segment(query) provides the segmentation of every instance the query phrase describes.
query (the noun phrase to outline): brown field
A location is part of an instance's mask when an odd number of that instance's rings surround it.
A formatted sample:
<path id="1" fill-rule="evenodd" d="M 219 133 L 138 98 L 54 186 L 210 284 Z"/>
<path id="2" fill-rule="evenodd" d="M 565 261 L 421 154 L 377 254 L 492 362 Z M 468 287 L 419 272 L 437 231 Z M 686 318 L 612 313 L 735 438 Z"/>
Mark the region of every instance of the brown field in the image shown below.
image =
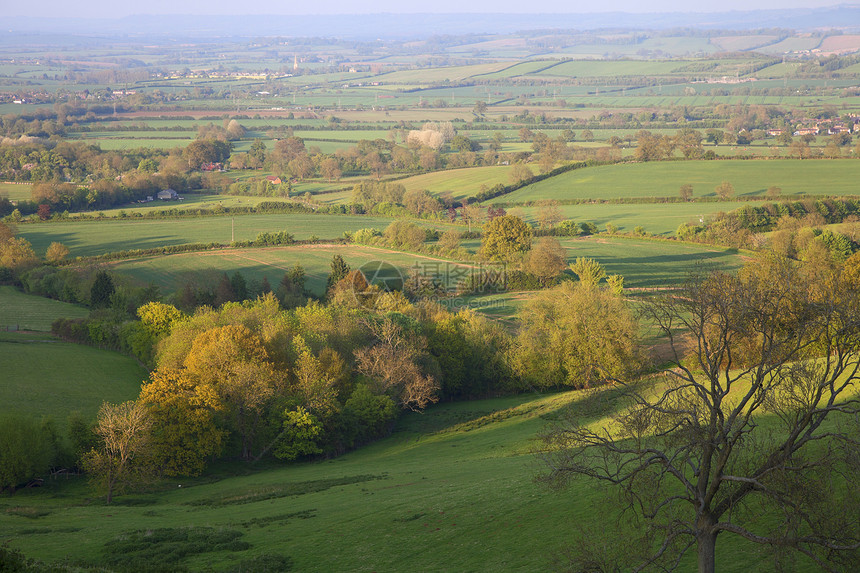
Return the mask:
<path id="1" fill-rule="evenodd" d="M 818 49 L 823 53 L 844 53 L 860 51 L 860 35 L 842 35 L 838 36 L 830 36 L 824 39 Z"/>

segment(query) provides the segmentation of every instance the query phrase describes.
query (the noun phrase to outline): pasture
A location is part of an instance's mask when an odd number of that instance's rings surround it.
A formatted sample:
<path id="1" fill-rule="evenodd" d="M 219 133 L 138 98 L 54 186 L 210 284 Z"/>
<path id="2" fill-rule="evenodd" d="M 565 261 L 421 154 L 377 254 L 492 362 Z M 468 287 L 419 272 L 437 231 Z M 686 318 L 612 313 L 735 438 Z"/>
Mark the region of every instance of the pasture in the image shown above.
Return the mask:
<path id="1" fill-rule="evenodd" d="M 18 330 L 26 330 L 46 332 L 51 331 L 51 323 L 58 318 L 83 318 L 89 314 L 89 310 L 84 307 L 42 297 L 25 294 L 10 286 L 0 286 L 0 330 L 8 327 L 12 327 Z"/>
<path id="2" fill-rule="evenodd" d="M 600 231 L 605 231 L 606 225 L 610 223 L 617 226 L 620 232 L 631 232 L 638 226 L 642 226 L 646 232 L 656 235 L 673 236 L 678 226 L 682 223 L 698 224 L 712 215 L 737 209 L 747 204 L 754 205 L 758 202 L 704 202 L 700 203 L 652 203 L 630 204 L 595 203 L 563 205 L 559 208 L 564 219 L 572 219 L 578 223 L 593 222 Z M 538 225 L 539 206 L 524 206 L 507 208 L 507 212 L 521 217 L 528 222 Z"/>
<path id="3" fill-rule="evenodd" d="M 592 258 L 600 262 L 605 268 L 608 275 L 619 274 L 625 277 L 624 288 L 637 289 L 656 289 L 679 286 L 695 266 L 703 264 L 729 272 L 738 270 L 743 265 L 743 257 L 735 250 L 718 247 L 657 240 L 603 237 L 572 238 L 559 241 L 567 250 L 568 263 L 579 257 Z"/>
<path id="4" fill-rule="evenodd" d="M 32 185 L 28 184 L 23 184 L 0 182 L 0 197 L 6 197 L 12 201 L 27 201 L 31 199 L 32 189 Z"/>
<path id="5" fill-rule="evenodd" d="M 89 419 L 94 418 L 103 401 L 120 402 L 136 398 L 142 381 L 148 377 L 146 371 L 133 359 L 115 352 L 59 341 L 44 334 L 0 333 L 0 360 L 3 382 L 0 386 L 0 413 L 52 418 L 57 423 L 62 436 L 68 415 L 76 410 Z M 0 511 L 0 520 L 5 519 Z"/>
<path id="6" fill-rule="evenodd" d="M 229 274 L 239 271 L 250 281 L 261 281 L 265 276 L 274 290 L 284 274 L 298 264 L 302 265 L 306 274 L 306 288 L 317 295 L 324 295 L 332 257 L 339 253 L 351 268 L 356 269 L 367 263 L 383 261 L 397 267 L 405 279 L 412 267 L 432 269 L 458 277 L 458 272 L 467 274 L 472 267 L 470 263 L 461 264 L 432 257 L 369 246 L 324 244 L 295 246 L 220 250 L 177 254 L 121 261 L 110 265 L 115 272 L 132 277 L 142 284 L 154 283 L 161 287 L 163 292 L 172 292 L 181 288 L 185 282 L 205 286 L 214 286 L 223 272 Z"/>
<path id="7" fill-rule="evenodd" d="M 333 460 L 272 466 L 251 474 L 239 464 L 219 468 L 209 477 L 168 481 L 153 492 L 119 497 L 109 508 L 91 496 L 82 479 L 48 481 L 42 491 L 23 490 L 3 501 L 0 524 L 9 546 L 48 562 L 64 558 L 77 565 L 104 565 L 111 559 L 127 566 L 164 563 L 172 567 L 219 571 L 255 570 L 252 559 L 288 559 L 297 571 L 398 571 L 406 564 L 414 571 L 533 571 L 558 569 L 555 558 L 582 535 L 597 535 L 596 522 L 616 512 L 604 502 L 605 489 L 579 482 L 574 490 L 554 491 L 533 482 L 542 467 L 533 455 L 538 447 L 535 435 L 567 408 L 592 395 L 581 392 L 554 393 L 435 405 L 422 414 L 405 414 L 390 437 Z M 194 546 L 176 535 L 185 526 L 203 533 L 214 530 L 231 533 L 248 545 L 199 548 L 167 558 L 156 544 L 138 543 L 120 554 L 115 540 L 128 538 L 133 531 L 150 531 L 177 538 L 170 545 L 181 549 Z M 731 573 L 769 567 L 749 543 L 727 536 L 717 544 L 719 570 Z M 685 571 L 695 566 L 693 554 L 680 565 Z M 596 424 L 601 419 L 590 412 L 581 421 Z M 812 571 L 806 562 L 799 563 L 802 571 Z"/>
<path id="8" fill-rule="evenodd" d="M 605 235 L 559 238 L 560 244 L 566 249 L 567 263 L 573 263 L 577 257 L 593 258 L 602 264 L 609 275 L 620 274 L 625 278 L 624 287 L 637 291 L 677 287 L 684 281 L 690 271 L 698 264 L 704 264 L 726 271 L 734 271 L 742 266 L 745 256 L 740 254 L 737 250 L 714 246 L 645 238 L 614 237 Z M 463 247 L 476 252 L 481 245 L 478 240 L 463 241 Z M 564 271 L 569 277 L 575 278 L 571 271 Z"/>
<path id="9" fill-rule="evenodd" d="M 769 186 L 781 187 L 783 195 L 832 196 L 857 194 L 857 162 L 848 159 L 834 160 L 817 159 L 813 160 L 771 159 L 734 161 L 729 160 L 628 163 L 593 167 L 571 171 L 528 186 L 490 201 L 492 203 L 518 203 L 548 199 L 563 200 L 580 199 L 606 199 L 630 197 L 677 197 L 681 185 L 692 184 L 694 197 L 716 197 L 715 187 L 725 180 L 734 186 L 736 196 L 764 196 Z"/>
<path id="10" fill-rule="evenodd" d="M 455 169 L 419 175 L 397 181 L 405 187 L 407 191 L 416 190 L 427 190 L 436 195 L 449 195 L 455 199 L 461 199 L 472 196 L 480 192 L 482 187 L 490 188 L 498 184 L 506 185 L 511 183 L 509 176 L 512 166 L 488 166 L 469 168 Z"/>
<path id="11" fill-rule="evenodd" d="M 70 249 L 70 257 L 84 257 L 125 250 L 154 248 L 193 243 L 211 243 L 230 244 L 232 232 L 236 241 L 254 240 L 259 233 L 286 231 L 293 234 L 297 240 L 307 239 L 313 236 L 324 239 L 339 238 L 345 233 L 368 227 L 383 229 L 392 222 L 392 218 L 340 215 L 284 214 L 167 219 L 115 219 L 99 221 L 76 221 L 20 225 L 17 234 L 31 242 L 38 256 L 43 256 L 51 242 L 61 242 Z"/>

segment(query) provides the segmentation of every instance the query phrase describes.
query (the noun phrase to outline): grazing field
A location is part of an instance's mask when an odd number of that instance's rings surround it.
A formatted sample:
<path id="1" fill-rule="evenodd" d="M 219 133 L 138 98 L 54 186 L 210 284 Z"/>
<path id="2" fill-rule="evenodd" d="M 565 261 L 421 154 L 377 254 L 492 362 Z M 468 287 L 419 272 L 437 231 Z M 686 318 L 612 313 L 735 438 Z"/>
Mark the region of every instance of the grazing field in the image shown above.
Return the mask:
<path id="1" fill-rule="evenodd" d="M 274 214 L 270 215 L 254 215 L 146 220 L 79 221 L 54 223 L 19 225 L 18 234 L 32 243 L 37 255 L 43 256 L 51 242 L 61 242 L 69 248 L 71 257 L 96 255 L 125 250 L 154 248 L 192 243 L 231 243 L 231 219 L 236 241 L 253 240 L 259 233 L 285 231 L 291 233 L 299 240 L 316 236 L 320 238 L 339 238 L 345 233 L 368 227 L 383 229 L 393 220 L 389 218 L 342 215 Z"/>
<path id="2" fill-rule="evenodd" d="M 495 203 L 514 203 L 547 199 L 563 200 L 578 199 L 605 199 L 629 197 L 676 197 L 681 185 L 692 184 L 694 197 L 716 197 L 715 187 L 725 180 L 734 186 L 736 196 L 763 196 L 770 186 L 781 187 L 783 195 L 854 195 L 858 193 L 857 180 L 858 163 L 851 160 L 810 160 L 774 159 L 770 160 L 716 161 L 689 161 L 630 163 L 594 167 L 571 171 L 536 183 L 491 201 Z"/>
<path id="3" fill-rule="evenodd" d="M 624 288 L 639 289 L 669 288 L 679 286 L 696 264 L 704 263 L 726 271 L 737 270 L 743 263 L 743 257 L 737 250 L 707 245 L 702 245 L 656 239 L 644 239 L 600 235 L 575 238 L 559 238 L 562 246 L 566 249 L 567 261 L 571 264 L 578 257 L 594 258 L 605 267 L 607 274 L 619 274 L 625 277 Z M 480 240 L 463 241 L 465 248 L 476 251 L 480 246 Z M 572 273 L 565 271 L 572 278 Z"/>
<path id="4" fill-rule="evenodd" d="M 379 75 L 374 78 L 384 83 L 417 83 L 424 84 L 442 82 L 448 79 L 452 82 L 459 81 L 474 76 L 496 72 L 510 66 L 510 62 L 491 64 L 481 64 L 468 66 L 443 67 L 393 72 Z"/>
<path id="5" fill-rule="evenodd" d="M 567 250 L 568 261 L 572 262 L 578 257 L 594 258 L 604 266 L 608 274 L 619 274 L 625 277 L 625 287 L 636 289 L 647 289 L 673 287 L 679 286 L 697 264 L 705 264 L 726 271 L 735 271 L 743 265 L 743 257 L 736 250 L 706 245 L 687 244 L 668 241 L 602 237 L 573 238 L 560 241 Z"/>
<path id="6" fill-rule="evenodd" d="M 578 391 L 436 405 L 422 414 L 406 414 L 391 437 L 333 460 L 273 467 L 247 476 L 240 466 L 226 467 L 213 477 L 168 482 L 157 492 L 117 497 L 110 507 L 92 498 L 82 479 L 48 480 L 42 492 L 23 490 L 2 502 L 0 525 L 9 546 L 46 561 L 65 559 L 80 565 L 98 565 L 111 558 L 130 566 L 144 558 L 164 560 L 162 548 L 142 542 L 119 549 L 115 542 L 138 530 L 169 537 L 177 549 L 194 547 L 177 534 L 186 526 L 204 534 L 212 528 L 236 536 L 248 545 L 207 547 L 200 552 L 170 554 L 168 566 L 198 570 L 255 570 L 251 558 L 289 558 L 295 571 L 398 571 L 406 565 L 413 571 L 537 571 L 558 569 L 554 559 L 580 535 L 614 512 L 599 501 L 605 490 L 583 483 L 561 493 L 536 484 L 533 477 L 542 469 L 533 455 L 536 434 L 569 405 L 590 395 Z M 768 566 L 749 543 L 734 537 L 721 538 L 716 550 L 721 571 L 732 573 Z M 694 553 L 680 563 L 683 570 L 695 568 Z M 800 570 L 814 570 L 801 560 Z M 581 420 L 594 424 L 593 413 Z"/>
<path id="7" fill-rule="evenodd" d="M 449 194 L 452 198 L 457 199 L 473 196 L 479 192 L 483 186 L 489 188 L 499 184 L 507 185 L 511 182 L 509 176 L 512 166 L 490 166 L 486 167 L 480 167 L 456 169 L 425 174 L 412 177 L 397 181 L 406 187 L 407 191 L 425 189 L 436 195 Z"/>
<path id="8" fill-rule="evenodd" d="M 88 418 L 93 418 L 103 401 L 120 402 L 136 398 L 142 381 L 146 379 L 147 373 L 135 360 L 117 353 L 59 341 L 43 335 L 16 333 L 0 333 L 0 363 L 2 367 L 2 383 L 0 387 L 0 413 L 39 417 L 50 416 L 58 424 L 61 435 L 65 435 L 65 422 L 70 412 L 77 411 Z M 0 511 L 0 520 L 5 519 Z"/>
<path id="9" fill-rule="evenodd" d="M 90 311 L 83 307 L 63 302 L 23 293 L 10 286 L 0 286 L 0 328 L 13 327 L 19 330 L 29 330 L 47 332 L 51 331 L 51 323 L 58 318 L 79 318 L 86 317 Z"/>
<path id="10" fill-rule="evenodd" d="M 599 231 L 604 231 L 608 223 L 616 225 L 621 232 L 631 232 L 638 226 L 642 226 L 646 232 L 656 235 L 673 236 L 681 222 L 697 224 L 714 214 L 734 210 L 748 204 L 756 205 L 758 202 L 708 202 L 706 203 L 663 203 L 619 204 L 603 203 L 564 205 L 559 208 L 564 219 L 571 219 L 579 223 L 591 222 L 598 226 Z M 508 213 L 517 215 L 534 224 L 538 224 L 539 206 L 507 208 Z"/>
<path id="11" fill-rule="evenodd" d="M 32 191 L 32 185 L 28 184 L 21 184 L 0 182 L 0 197 L 6 197 L 12 201 L 26 201 L 30 200 Z"/>
<path id="12" fill-rule="evenodd" d="M 306 288 L 318 295 L 324 294 L 332 257 L 339 253 L 352 268 L 358 268 L 362 265 L 374 261 L 384 261 L 398 268 L 404 277 L 408 275 L 410 268 L 424 265 L 439 266 L 441 271 L 458 269 L 468 274 L 471 265 L 445 261 L 435 258 L 361 245 L 304 245 L 298 246 L 238 249 L 185 253 L 123 261 L 111 265 L 116 272 L 133 277 L 143 284 L 154 282 L 166 292 L 176 291 L 189 281 L 200 286 L 213 286 L 223 272 L 230 274 L 239 271 L 249 280 L 261 281 L 265 276 L 274 289 L 283 275 L 297 264 L 302 265 L 306 273 Z"/>

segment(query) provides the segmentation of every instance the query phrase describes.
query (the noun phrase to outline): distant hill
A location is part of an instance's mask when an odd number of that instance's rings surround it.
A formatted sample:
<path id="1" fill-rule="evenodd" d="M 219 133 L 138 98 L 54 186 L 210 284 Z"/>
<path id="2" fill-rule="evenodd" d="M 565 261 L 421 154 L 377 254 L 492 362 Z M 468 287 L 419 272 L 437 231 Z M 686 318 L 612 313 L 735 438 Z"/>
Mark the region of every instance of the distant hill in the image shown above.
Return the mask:
<path id="1" fill-rule="evenodd" d="M 143 15 L 114 19 L 18 17 L 5 18 L 0 36 L 9 37 L 24 33 L 51 33 L 133 37 L 150 36 L 207 37 L 299 36 L 304 37 L 331 37 L 362 40 L 419 38 L 437 35 L 500 34 L 536 30 L 577 30 L 622 29 L 662 30 L 678 28 L 689 28 L 699 30 L 746 30 L 768 28 L 778 28 L 799 30 L 832 29 L 860 32 L 860 5 L 842 5 L 825 8 L 738 11 L 711 13 L 679 12 L 645 14 L 616 12 L 581 14 L 365 14 L 313 16 L 254 15 L 234 16 L 202 15 Z"/>

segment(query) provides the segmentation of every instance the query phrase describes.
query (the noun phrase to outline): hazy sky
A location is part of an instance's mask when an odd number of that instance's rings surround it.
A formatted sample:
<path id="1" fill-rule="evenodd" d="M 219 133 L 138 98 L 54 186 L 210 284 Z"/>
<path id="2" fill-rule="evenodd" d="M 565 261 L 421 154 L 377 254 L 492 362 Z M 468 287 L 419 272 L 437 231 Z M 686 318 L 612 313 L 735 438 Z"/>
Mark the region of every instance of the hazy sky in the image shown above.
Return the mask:
<path id="1" fill-rule="evenodd" d="M 627 12 L 705 12 L 758 9 L 797 8 L 810 8 L 837 5 L 846 0 L 726 0 L 711 2 L 691 2 L 687 0 L 653 0 L 649 1 L 609 0 L 585 2 L 581 0 L 426 0 L 422 2 L 395 0 L 348 1 L 344 0 L 312 0 L 305 2 L 294 0 L 260 0 L 240 3 L 233 0 L 151 0 L 128 2 L 121 0 L 48 0 L 31 3 L 9 0 L 0 0 L 0 6 L 6 16 L 68 17 L 72 16 L 116 18 L 136 14 L 199 14 L 222 15 L 245 14 L 273 14 L 292 15 L 299 14 L 410 13 L 466 13 L 473 12 L 518 13 L 574 13 L 618 11 Z"/>

